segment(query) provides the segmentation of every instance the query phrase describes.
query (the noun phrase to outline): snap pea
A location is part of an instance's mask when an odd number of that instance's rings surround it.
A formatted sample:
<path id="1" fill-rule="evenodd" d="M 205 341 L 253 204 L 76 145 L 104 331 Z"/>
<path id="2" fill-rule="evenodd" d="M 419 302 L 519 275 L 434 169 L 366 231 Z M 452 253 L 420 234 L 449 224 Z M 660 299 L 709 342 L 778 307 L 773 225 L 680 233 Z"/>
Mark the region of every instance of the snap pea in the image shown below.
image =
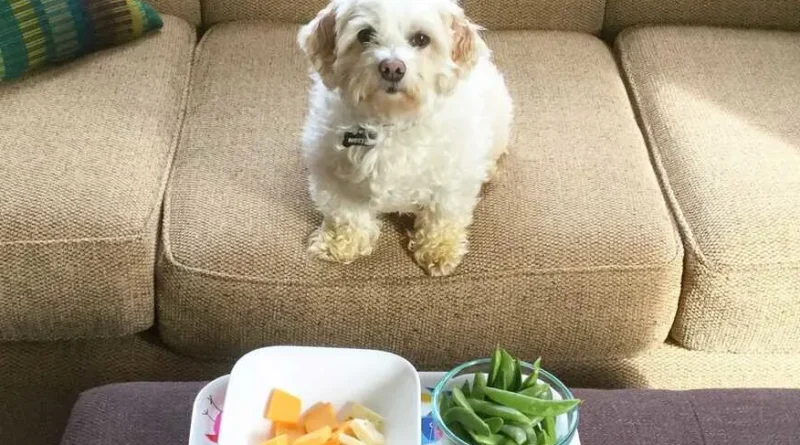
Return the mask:
<path id="1" fill-rule="evenodd" d="M 504 425 L 500 430 L 501 433 L 510 438 L 518 445 L 524 445 L 527 440 L 526 432 L 520 427 L 512 425 Z"/>
<path id="2" fill-rule="evenodd" d="M 476 413 L 491 417 L 498 417 L 506 421 L 524 425 L 531 423 L 531 419 L 519 411 L 509 407 L 500 405 L 497 405 L 490 402 L 468 399 L 469 404 Z"/>
<path id="3" fill-rule="evenodd" d="M 527 445 L 538 445 L 538 441 L 536 433 L 536 431 L 533 425 L 528 425 L 523 428 L 524 432 L 525 432 L 526 436 Z"/>
<path id="4" fill-rule="evenodd" d="M 501 355 L 500 370 L 494 386 L 496 388 L 505 390 L 511 387 L 512 382 L 515 374 L 515 359 L 506 351 L 501 348 Z"/>
<path id="5" fill-rule="evenodd" d="M 555 422 L 555 418 L 551 416 L 544 418 L 542 423 L 544 431 L 545 431 L 550 439 L 555 439 L 556 435 Z"/>
<path id="6" fill-rule="evenodd" d="M 459 406 L 455 406 L 447 411 L 443 420 L 448 424 L 459 423 L 469 432 L 485 436 L 489 436 L 491 432 L 488 425 L 474 412 Z"/>
<path id="7" fill-rule="evenodd" d="M 522 383 L 522 379 L 521 368 L 519 360 L 515 358 L 514 363 L 514 372 L 512 382 L 510 386 L 509 390 L 517 392 L 521 387 Z"/>
<path id="8" fill-rule="evenodd" d="M 543 398 L 543 396 L 550 388 L 549 384 L 543 383 L 538 383 L 518 391 L 518 394 L 524 395 L 536 398 Z"/>
<path id="9" fill-rule="evenodd" d="M 476 373 L 474 376 L 470 398 L 478 400 L 483 400 L 485 396 L 485 389 L 487 385 L 486 379 L 483 373 Z"/>
<path id="10" fill-rule="evenodd" d="M 537 445 L 554 445 L 555 441 L 554 442 L 554 437 L 552 437 L 544 430 L 540 428 L 536 428 L 537 438 Z"/>
<path id="11" fill-rule="evenodd" d="M 468 381 L 464 381 L 464 382 L 461 388 L 462 393 L 467 397 L 470 397 L 470 393 L 471 393 L 470 389 L 470 385 Z"/>
<path id="12" fill-rule="evenodd" d="M 497 347 L 493 353 L 492 358 L 490 362 L 490 369 L 487 382 L 488 386 L 494 386 L 496 380 L 499 372 L 502 358 L 501 348 Z"/>
<path id="13" fill-rule="evenodd" d="M 465 442 L 469 443 L 471 437 L 467 431 L 458 423 L 453 423 L 447 426 L 457 437 Z M 535 442 L 530 442 L 532 443 L 529 445 L 533 445 Z"/>
<path id="14" fill-rule="evenodd" d="M 455 405 L 463 408 L 469 411 L 473 411 L 473 409 L 470 405 L 465 394 L 461 390 L 457 388 L 453 388 L 451 391 L 452 395 L 452 400 Z"/>
<path id="15" fill-rule="evenodd" d="M 489 434 L 483 435 L 468 431 L 474 442 L 480 445 L 502 445 L 506 437 L 498 434 Z"/>
<path id="16" fill-rule="evenodd" d="M 446 413 L 452 406 L 453 405 L 452 398 L 446 394 L 443 394 L 439 402 L 439 410 L 441 414 L 442 418 L 443 418 Z"/>
<path id="17" fill-rule="evenodd" d="M 543 416 L 541 417 L 556 416 L 571 411 L 580 403 L 579 400 L 543 400 L 495 388 L 485 388 L 486 396 L 491 400 L 498 403 L 517 410 L 528 416 Z"/>
<path id="18" fill-rule="evenodd" d="M 504 425 L 504 419 L 497 417 L 492 417 L 484 419 L 485 423 L 489 426 L 491 433 L 494 434 L 498 433 Z"/>
<path id="19" fill-rule="evenodd" d="M 503 445 L 517 445 L 515 441 L 514 440 L 507 437 L 506 436 L 502 444 Z"/>
<path id="20" fill-rule="evenodd" d="M 531 417 L 531 422 L 530 426 L 535 427 L 540 425 L 544 418 L 542 417 L 533 417 L 532 419 Z"/>
<path id="21" fill-rule="evenodd" d="M 522 390 L 535 385 L 537 384 L 541 363 L 541 358 L 539 357 L 532 365 L 533 369 L 526 379 L 522 382 Z"/>

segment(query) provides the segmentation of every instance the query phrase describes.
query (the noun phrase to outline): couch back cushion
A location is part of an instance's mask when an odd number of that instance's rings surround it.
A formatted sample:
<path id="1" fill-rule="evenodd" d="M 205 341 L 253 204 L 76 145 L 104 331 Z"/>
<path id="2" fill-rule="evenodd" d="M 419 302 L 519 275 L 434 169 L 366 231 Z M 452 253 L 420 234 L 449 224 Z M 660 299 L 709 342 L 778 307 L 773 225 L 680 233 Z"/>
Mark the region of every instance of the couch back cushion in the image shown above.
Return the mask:
<path id="1" fill-rule="evenodd" d="M 470 17 L 476 22 L 490 29 L 554 29 L 598 33 L 602 25 L 605 0 L 460 0 Z M 296 0 L 292 1 L 278 0 L 202 0 L 204 26 L 210 26 L 219 22 L 235 20 L 266 20 L 278 22 L 303 23 L 311 19 L 327 4 L 329 0 Z M 183 1 L 185 0 L 158 0 L 165 3 Z"/>
<path id="2" fill-rule="evenodd" d="M 708 0 L 704 1 L 692 0 L 608 0 L 603 33 L 612 38 L 623 29 L 632 25 L 652 24 L 697 25 L 800 30 L 800 1 L 794 0 Z"/>
<path id="3" fill-rule="evenodd" d="M 199 26 L 201 23 L 201 13 L 200 0 L 145 0 L 156 9 L 159 13 L 171 15 L 182 18 L 194 26 Z"/>

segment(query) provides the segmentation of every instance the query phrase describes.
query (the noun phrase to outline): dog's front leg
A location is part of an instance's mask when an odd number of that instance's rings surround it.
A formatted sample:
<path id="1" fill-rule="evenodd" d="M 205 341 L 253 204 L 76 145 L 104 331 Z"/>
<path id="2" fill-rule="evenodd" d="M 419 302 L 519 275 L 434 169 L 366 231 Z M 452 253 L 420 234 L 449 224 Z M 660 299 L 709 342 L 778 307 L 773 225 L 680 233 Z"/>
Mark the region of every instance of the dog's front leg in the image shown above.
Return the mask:
<path id="1" fill-rule="evenodd" d="M 436 200 L 417 213 L 415 221 L 414 232 L 409 243 L 409 248 L 418 264 L 423 267 L 428 274 L 434 276 L 446 276 L 453 272 L 461 262 L 468 249 L 467 230 L 472 221 L 472 213 L 477 200 L 474 196 L 455 197 L 451 196 L 444 200 L 440 199 Z"/>
<path id="2" fill-rule="evenodd" d="M 369 209 L 368 205 L 352 201 L 323 191 L 315 194 L 314 198 L 320 211 L 323 215 L 323 220 L 321 224 L 310 236 L 308 249 L 311 254 L 319 259 L 346 264 L 350 263 L 360 257 L 371 254 L 376 243 L 380 232 L 380 225 L 374 213 Z"/>

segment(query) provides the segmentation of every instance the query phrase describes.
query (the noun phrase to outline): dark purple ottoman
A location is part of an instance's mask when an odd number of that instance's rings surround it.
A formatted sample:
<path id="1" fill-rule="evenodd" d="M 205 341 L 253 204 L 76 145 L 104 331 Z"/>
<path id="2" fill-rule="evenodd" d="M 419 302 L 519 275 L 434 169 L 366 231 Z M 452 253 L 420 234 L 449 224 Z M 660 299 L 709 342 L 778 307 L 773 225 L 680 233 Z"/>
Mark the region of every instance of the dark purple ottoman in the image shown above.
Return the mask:
<path id="1" fill-rule="evenodd" d="M 582 445 L 800 445 L 800 390 L 714 390 L 679 392 L 634 390 L 577 390 L 576 395 L 585 400 L 579 427 Z M 189 425 L 193 400 L 205 383 L 131 383 L 100 387 L 84 393 L 75 405 L 61 445 L 184 445 L 188 443 Z"/>

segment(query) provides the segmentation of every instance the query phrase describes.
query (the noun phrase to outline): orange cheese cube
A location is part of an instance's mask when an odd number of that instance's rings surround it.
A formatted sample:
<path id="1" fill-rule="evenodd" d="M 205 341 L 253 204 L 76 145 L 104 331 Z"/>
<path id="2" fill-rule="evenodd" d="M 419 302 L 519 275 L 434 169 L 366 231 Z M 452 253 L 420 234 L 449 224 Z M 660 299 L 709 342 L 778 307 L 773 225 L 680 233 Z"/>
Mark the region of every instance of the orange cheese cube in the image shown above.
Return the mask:
<path id="1" fill-rule="evenodd" d="M 286 435 L 290 444 L 305 433 L 301 428 L 295 425 L 291 425 L 280 423 L 274 423 L 272 429 L 273 437 L 277 437 L 282 435 Z"/>
<path id="2" fill-rule="evenodd" d="M 289 439 L 287 435 L 279 435 L 263 443 L 262 445 L 289 445 Z"/>
<path id="3" fill-rule="evenodd" d="M 319 403 L 307 411 L 304 417 L 303 422 L 306 432 L 309 433 L 319 430 L 326 426 L 331 428 L 335 428 L 337 424 L 335 412 L 332 404 L 328 403 Z"/>
<path id="4" fill-rule="evenodd" d="M 300 437 L 294 441 L 293 441 L 291 445 L 323 445 L 331 438 L 332 434 L 332 430 L 330 426 L 327 426 L 312 432 Z"/>
<path id="5" fill-rule="evenodd" d="M 265 415 L 266 418 L 275 422 L 293 425 L 297 424 L 300 418 L 301 412 L 301 400 L 298 398 L 282 390 L 274 389 L 272 393 Z"/>

